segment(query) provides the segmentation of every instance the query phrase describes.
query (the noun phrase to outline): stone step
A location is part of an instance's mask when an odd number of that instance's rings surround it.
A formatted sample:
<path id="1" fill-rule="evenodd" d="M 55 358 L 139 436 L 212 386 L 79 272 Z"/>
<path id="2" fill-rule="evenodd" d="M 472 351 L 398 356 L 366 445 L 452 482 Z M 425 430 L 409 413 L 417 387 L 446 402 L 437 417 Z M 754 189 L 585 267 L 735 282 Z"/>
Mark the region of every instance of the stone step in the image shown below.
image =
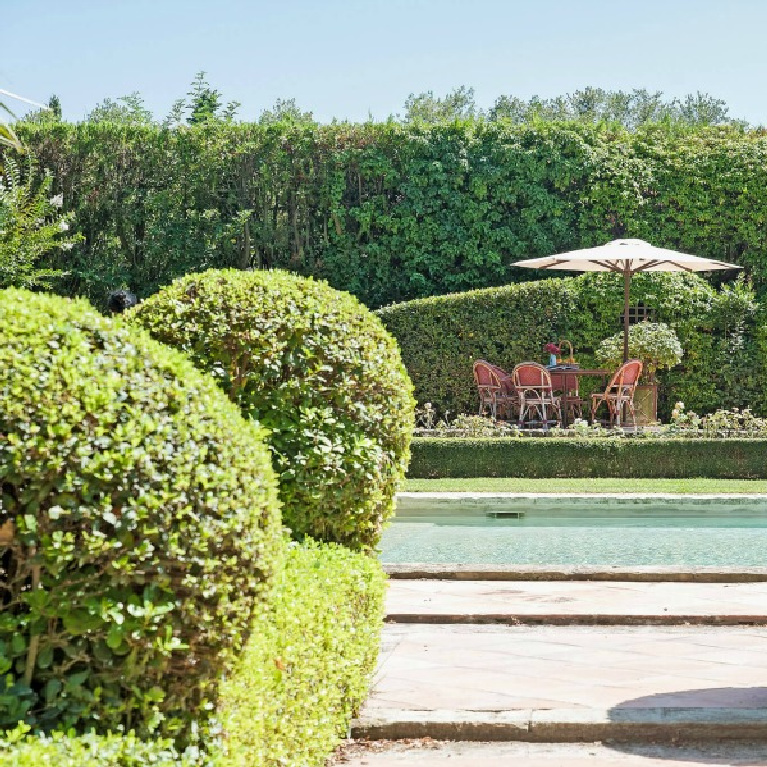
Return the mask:
<path id="1" fill-rule="evenodd" d="M 343 761 L 337 762 L 345 767 L 466 767 L 585 767 L 695 767 L 701 765 L 728 765 L 732 767 L 750 767 L 767 764 L 767 745 L 709 744 L 705 746 L 611 745 L 598 743 L 576 744 L 486 743 L 462 742 L 447 743 L 430 740 L 419 740 L 409 742 L 351 743 L 344 750 Z"/>
<path id="2" fill-rule="evenodd" d="M 414 580 L 418 579 L 508 581 L 583 581 L 730 583 L 767 582 L 767 567 L 647 566 L 620 567 L 616 566 L 599 567 L 595 566 L 509 565 L 401 564 L 386 563 L 384 569 L 392 580 Z"/>
<path id="3" fill-rule="evenodd" d="M 553 742 L 591 742 L 609 740 L 632 742 L 718 741 L 767 742 L 767 628 L 553 627 L 388 624 L 385 628 L 378 672 L 370 697 L 352 728 L 353 736 L 373 739 L 432 738 L 443 740 Z"/>
<path id="4" fill-rule="evenodd" d="M 493 582 L 489 581 L 409 580 L 397 579 L 390 583 L 387 596 L 387 621 L 403 623 L 496 623 L 538 625 L 763 625 L 767 624 L 767 582 L 734 583 L 542 581 Z"/>

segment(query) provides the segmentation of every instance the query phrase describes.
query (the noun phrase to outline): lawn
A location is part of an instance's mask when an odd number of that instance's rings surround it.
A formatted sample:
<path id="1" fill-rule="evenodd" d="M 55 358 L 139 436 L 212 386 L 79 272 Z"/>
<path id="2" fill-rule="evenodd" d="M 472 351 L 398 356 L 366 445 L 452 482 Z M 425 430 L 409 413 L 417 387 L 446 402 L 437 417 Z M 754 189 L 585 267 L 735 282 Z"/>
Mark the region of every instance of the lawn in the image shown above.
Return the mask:
<path id="1" fill-rule="evenodd" d="M 508 492 L 605 493 L 671 493 L 692 494 L 731 493 L 744 494 L 767 493 L 767 480 L 748 480 L 701 478 L 660 479 L 580 478 L 447 478 L 443 479 L 407 479 L 403 490 L 410 492 Z"/>

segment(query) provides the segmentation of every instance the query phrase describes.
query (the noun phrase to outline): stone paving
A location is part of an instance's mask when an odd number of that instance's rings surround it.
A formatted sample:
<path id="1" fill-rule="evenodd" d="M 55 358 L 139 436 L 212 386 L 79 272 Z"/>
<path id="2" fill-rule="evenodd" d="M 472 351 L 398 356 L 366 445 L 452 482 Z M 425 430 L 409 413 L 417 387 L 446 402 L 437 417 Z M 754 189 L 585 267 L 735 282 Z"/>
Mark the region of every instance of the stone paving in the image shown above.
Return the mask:
<path id="1" fill-rule="evenodd" d="M 435 767 L 443 764 L 472 767 L 513 764 L 522 767 L 602 767 L 644 767 L 652 765 L 767 765 L 767 582 L 740 582 L 728 572 L 726 582 L 685 582 L 686 574 L 674 573 L 676 581 L 550 580 L 391 580 L 386 613 L 398 620 L 385 625 L 378 669 L 371 694 L 351 732 L 374 739 L 422 738 L 405 742 L 352 745 L 341 763 L 357 767 Z M 672 625 L 620 625 L 631 620 L 669 620 Z M 753 625 L 715 625 L 728 615 L 736 624 L 740 617 Z M 507 625 L 497 625 L 485 619 L 504 617 Z M 698 748 L 679 748 L 684 743 L 699 742 Z M 532 615 L 540 625 L 523 625 Z"/>
<path id="2" fill-rule="evenodd" d="M 387 612 L 406 622 L 428 616 L 533 616 L 656 616 L 669 618 L 675 616 L 709 616 L 713 618 L 751 616 L 753 621 L 767 624 L 767 583 L 671 583 L 558 581 L 515 582 L 392 580 L 388 591 Z"/>
<path id="3" fill-rule="evenodd" d="M 697 765 L 723 765 L 733 767 L 754 767 L 767 765 L 767 746 L 710 746 L 704 749 L 700 748 L 657 746 L 623 746 L 617 747 L 599 744 L 460 743 L 443 743 L 432 741 L 408 743 L 360 744 L 350 746 L 343 761 L 336 763 L 348 767 L 495 767 L 693 767 Z"/>
<path id="4" fill-rule="evenodd" d="M 678 628 L 656 627 L 534 627 L 394 624 L 385 626 L 379 669 L 362 717 L 392 711 L 494 711 L 556 709 L 604 711 L 630 707 L 647 708 L 670 707 L 767 709 L 767 628 Z"/>

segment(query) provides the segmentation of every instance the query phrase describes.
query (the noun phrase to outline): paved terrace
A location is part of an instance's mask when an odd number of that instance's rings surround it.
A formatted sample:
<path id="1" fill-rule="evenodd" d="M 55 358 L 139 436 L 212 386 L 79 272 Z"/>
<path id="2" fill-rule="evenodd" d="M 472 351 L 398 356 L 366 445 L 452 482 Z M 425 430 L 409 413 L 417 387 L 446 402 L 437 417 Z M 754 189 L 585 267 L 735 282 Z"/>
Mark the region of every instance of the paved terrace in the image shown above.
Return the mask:
<path id="1" fill-rule="evenodd" d="M 752 624 L 763 625 L 767 620 L 767 582 L 724 583 L 573 581 L 526 581 L 510 582 L 439 580 L 395 580 L 390 581 L 387 603 L 388 620 L 405 623 L 467 623 L 622 624 Z"/>
<path id="2" fill-rule="evenodd" d="M 524 754 L 521 765 L 623 764 L 685 763 L 690 764 L 767 764 L 767 747 L 740 748 L 767 741 L 767 584 L 762 582 L 496 581 L 416 580 L 392 580 L 388 598 L 388 615 L 404 622 L 386 624 L 377 676 L 369 699 L 353 729 L 354 735 L 373 739 L 430 738 L 464 743 L 380 744 L 354 757 L 359 765 L 430 764 L 448 757 L 454 765 L 492 764 Z M 598 747 L 593 759 L 581 744 L 602 741 L 655 745 L 689 741 L 727 742 L 731 761 L 700 761 L 695 754 L 714 758 L 713 745 L 699 752 L 674 750 L 661 756 L 620 747 L 618 751 Z M 630 625 L 637 617 L 659 625 Z M 735 625 L 718 625 L 725 617 Z M 538 625 L 523 625 L 532 618 Z"/>

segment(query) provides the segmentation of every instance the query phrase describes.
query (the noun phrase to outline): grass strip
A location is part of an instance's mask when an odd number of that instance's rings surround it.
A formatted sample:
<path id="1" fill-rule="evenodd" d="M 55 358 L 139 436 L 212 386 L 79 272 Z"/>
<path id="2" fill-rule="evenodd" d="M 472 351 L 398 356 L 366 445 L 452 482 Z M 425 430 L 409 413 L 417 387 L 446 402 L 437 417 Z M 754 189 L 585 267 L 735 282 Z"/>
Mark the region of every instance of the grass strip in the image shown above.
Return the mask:
<path id="1" fill-rule="evenodd" d="M 643 493 L 715 494 L 767 494 L 767 480 L 750 480 L 699 478 L 505 478 L 494 477 L 487 478 L 407 479 L 403 490 L 410 492 L 504 492 L 527 493 Z"/>

